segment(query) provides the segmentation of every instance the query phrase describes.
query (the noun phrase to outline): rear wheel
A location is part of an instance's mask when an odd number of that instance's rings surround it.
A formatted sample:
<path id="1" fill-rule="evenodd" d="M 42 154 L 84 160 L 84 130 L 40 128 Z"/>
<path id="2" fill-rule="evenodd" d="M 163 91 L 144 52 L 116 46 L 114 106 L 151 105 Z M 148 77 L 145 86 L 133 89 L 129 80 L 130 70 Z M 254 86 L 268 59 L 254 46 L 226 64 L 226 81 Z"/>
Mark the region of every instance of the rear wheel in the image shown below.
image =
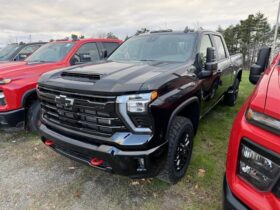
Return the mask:
<path id="1" fill-rule="evenodd" d="M 193 126 L 191 122 L 188 118 L 178 116 L 174 120 L 167 135 L 167 139 L 169 143 L 167 159 L 165 165 L 163 169 L 158 176 L 159 179 L 168 183 L 174 184 L 184 177 L 190 161 L 192 152 L 193 144 L 194 131 Z"/>
<path id="2" fill-rule="evenodd" d="M 239 86 L 240 82 L 239 79 L 235 79 L 235 81 L 233 87 L 228 91 L 229 92 L 225 94 L 224 103 L 229 106 L 234 106 L 236 103 L 238 96 L 239 90 Z"/>
<path id="3" fill-rule="evenodd" d="M 41 124 L 40 117 L 41 111 L 40 102 L 37 100 L 33 102 L 32 103 L 28 109 L 27 114 L 27 120 L 26 125 L 27 123 L 27 129 L 34 132 L 38 132 L 40 124 Z"/>

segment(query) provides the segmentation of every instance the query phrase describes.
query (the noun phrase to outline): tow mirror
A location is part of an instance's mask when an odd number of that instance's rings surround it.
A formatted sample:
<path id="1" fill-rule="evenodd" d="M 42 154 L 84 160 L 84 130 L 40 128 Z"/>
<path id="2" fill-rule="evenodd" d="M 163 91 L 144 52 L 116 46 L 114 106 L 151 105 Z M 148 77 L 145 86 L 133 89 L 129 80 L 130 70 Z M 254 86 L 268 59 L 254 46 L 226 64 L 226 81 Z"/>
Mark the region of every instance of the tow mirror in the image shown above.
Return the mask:
<path id="1" fill-rule="evenodd" d="M 213 72 L 215 70 L 217 70 L 218 66 L 217 60 L 216 57 L 215 48 L 211 47 L 209 47 L 208 49 L 207 47 L 206 61 L 205 66 L 205 70 Z"/>
<path id="2" fill-rule="evenodd" d="M 205 57 L 201 57 L 204 55 L 199 53 L 197 56 L 197 63 L 199 67 L 201 70 L 198 75 L 198 77 L 202 79 L 202 78 L 206 78 L 212 76 L 214 70 L 217 70 L 218 65 L 217 62 L 215 51 L 215 49 L 211 47 L 210 47 L 208 48 L 207 49 L 206 60 L 205 62 Z"/>
<path id="3" fill-rule="evenodd" d="M 267 67 L 269 62 L 270 52 L 271 54 L 271 48 L 261 48 L 258 53 L 257 62 L 250 67 L 250 74 L 249 79 L 252 84 L 257 84 L 262 74 Z"/>

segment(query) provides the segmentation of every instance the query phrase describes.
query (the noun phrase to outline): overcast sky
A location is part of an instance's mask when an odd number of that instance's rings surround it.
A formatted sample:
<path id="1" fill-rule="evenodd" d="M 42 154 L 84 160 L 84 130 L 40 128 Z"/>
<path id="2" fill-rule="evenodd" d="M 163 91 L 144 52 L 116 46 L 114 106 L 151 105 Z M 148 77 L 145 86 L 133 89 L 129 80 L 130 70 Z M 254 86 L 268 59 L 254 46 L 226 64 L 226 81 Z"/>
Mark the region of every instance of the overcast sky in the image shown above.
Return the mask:
<path id="1" fill-rule="evenodd" d="M 193 27 L 202 26 L 203 28 L 216 30 L 219 24 L 224 27 L 229 25 L 238 23 L 240 19 L 244 19 L 250 14 L 254 14 L 259 11 L 263 13 L 267 16 L 270 23 L 274 25 L 278 4 L 278 0 L 140 0 L 136 1 L 130 0 L 46 0 L 0 0 L 1 5 L 0 16 L 0 45 L 4 43 L 19 41 L 27 41 L 30 34 L 33 41 L 55 39 L 61 38 L 68 36 L 72 33 L 83 34 L 87 37 L 97 36 L 108 32 L 112 32 L 121 38 L 134 34 L 137 29 L 144 27 L 154 30 L 170 28 L 177 30 L 182 30 L 187 26 Z"/>

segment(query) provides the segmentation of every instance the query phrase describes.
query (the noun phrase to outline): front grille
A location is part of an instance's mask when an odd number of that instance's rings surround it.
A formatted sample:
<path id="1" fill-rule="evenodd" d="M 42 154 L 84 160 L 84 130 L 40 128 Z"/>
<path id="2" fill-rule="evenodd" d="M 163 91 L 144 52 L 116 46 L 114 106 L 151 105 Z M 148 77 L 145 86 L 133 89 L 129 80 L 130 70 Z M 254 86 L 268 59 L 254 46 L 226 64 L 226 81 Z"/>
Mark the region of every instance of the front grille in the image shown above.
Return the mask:
<path id="1" fill-rule="evenodd" d="M 101 135 L 107 137 L 118 131 L 127 131 L 124 125 L 117 115 L 116 112 L 116 96 L 98 96 L 73 93 L 70 91 L 62 91 L 51 88 L 44 87 L 40 86 L 38 89 L 38 94 L 41 101 L 42 112 L 42 116 L 43 122 L 54 124 L 76 131 L 89 134 L 97 135 Z"/>

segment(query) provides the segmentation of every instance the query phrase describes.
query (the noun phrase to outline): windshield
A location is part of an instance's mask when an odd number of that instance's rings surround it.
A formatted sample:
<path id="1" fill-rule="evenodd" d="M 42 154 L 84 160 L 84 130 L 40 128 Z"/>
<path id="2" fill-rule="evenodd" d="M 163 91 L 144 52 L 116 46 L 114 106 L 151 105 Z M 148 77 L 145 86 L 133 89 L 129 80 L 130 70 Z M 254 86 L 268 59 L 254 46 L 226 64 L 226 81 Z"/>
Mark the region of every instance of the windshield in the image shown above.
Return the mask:
<path id="1" fill-rule="evenodd" d="M 72 48 L 73 47 L 75 43 L 56 42 L 52 42 L 54 43 L 49 43 L 45 45 L 40 48 L 30 56 L 27 60 L 29 62 L 56 62 L 61 60 L 65 58 L 65 57 Z"/>
<path id="2" fill-rule="evenodd" d="M 194 49 L 196 37 L 195 33 L 181 34 L 156 34 L 137 36 L 131 38 L 121 45 L 108 59 L 114 61 L 155 61 L 178 62 L 183 62 L 190 58 Z"/>
<path id="3" fill-rule="evenodd" d="M 12 44 L 8 45 L 2 49 L 0 51 L 0 61 L 2 61 L 9 60 L 11 55 L 13 55 L 20 46 L 21 45 L 15 44 Z"/>

